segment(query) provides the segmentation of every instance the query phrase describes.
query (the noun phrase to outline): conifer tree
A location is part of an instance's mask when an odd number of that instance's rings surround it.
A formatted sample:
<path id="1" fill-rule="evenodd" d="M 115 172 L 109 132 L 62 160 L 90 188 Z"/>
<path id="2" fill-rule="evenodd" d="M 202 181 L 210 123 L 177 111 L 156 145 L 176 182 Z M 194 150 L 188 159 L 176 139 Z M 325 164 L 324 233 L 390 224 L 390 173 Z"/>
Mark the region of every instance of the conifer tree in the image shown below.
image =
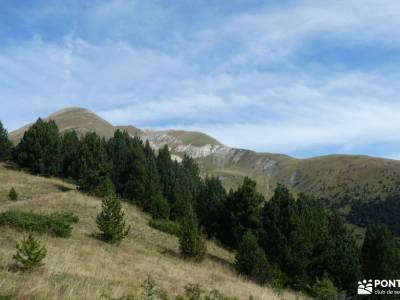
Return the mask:
<path id="1" fill-rule="evenodd" d="M 157 157 L 157 166 L 160 178 L 160 182 L 162 191 L 164 196 L 171 204 L 174 197 L 175 176 L 174 171 L 175 173 L 174 163 L 171 158 L 168 146 L 165 144 L 164 148 L 160 149 Z"/>
<path id="2" fill-rule="evenodd" d="M 251 278 L 259 282 L 263 283 L 267 281 L 269 266 L 264 250 L 259 246 L 257 239 L 249 230 L 243 236 L 238 249 L 235 260 L 235 267 L 239 273 L 246 275 Z"/>
<path id="3" fill-rule="evenodd" d="M 90 132 L 85 135 L 81 141 L 77 153 L 77 158 L 75 161 L 75 166 L 78 182 L 81 190 L 88 192 L 95 192 L 96 189 L 105 178 L 109 177 L 111 167 L 108 158 L 105 141 L 99 137 L 96 133 Z"/>
<path id="4" fill-rule="evenodd" d="M 197 219 L 192 209 L 189 209 L 185 217 L 182 221 L 181 226 L 181 230 L 179 238 L 180 252 L 182 257 L 192 259 L 195 261 L 203 261 L 206 251 L 206 243 L 200 232 L 200 231 Z"/>
<path id="5" fill-rule="evenodd" d="M 29 271 L 37 267 L 39 267 L 43 264 L 42 262 L 45 257 L 48 251 L 34 238 L 32 234 L 27 235 L 29 236 L 23 239 L 21 243 L 17 243 L 16 247 L 17 251 L 13 257 L 20 268 L 25 271 Z"/>
<path id="6" fill-rule="evenodd" d="M 206 232 L 209 237 L 217 236 L 220 231 L 222 226 L 224 226 L 221 221 L 221 216 L 223 212 L 223 205 L 227 196 L 226 190 L 224 188 L 219 178 L 215 177 L 210 177 L 206 176 L 201 185 L 198 199 L 196 208 L 200 223 L 204 227 Z"/>
<path id="7" fill-rule="evenodd" d="M 224 204 L 222 219 L 221 221 L 224 225 L 224 229 L 220 232 L 219 237 L 227 246 L 237 247 L 243 234 L 248 230 L 250 230 L 254 232 L 260 229 L 261 225 L 260 212 L 260 206 L 264 201 L 264 197 L 256 189 L 256 182 L 247 177 L 244 180 L 242 185 L 234 192 L 230 192 Z"/>
<path id="8" fill-rule="evenodd" d="M 160 195 L 159 197 L 152 200 L 152 203 L 150 208 L 150 212 L 152 216 L 153 219 L 169 219 L 170 215 L 170 207 L 168 202 L 164 197 Z"/>
<path id="9" fill-rule="evenodd" d="M 14 161 L 22 167 L 27 168 L 33 173 L 49 176 L 57 175 L 60 169 L 62 157 L 61 156 L 61 140 L 57 126 L 54 121 L 43 121 L 42 119 L 38 119 L 24 134 L 22 139 L 15 149 L 13 157 Z"/>
<path id="10" fill-rule="evenodd" d="M 118 244 L 129 234 L 130 226 L 126 225 L 124 216 L 124 212 L 122 208 L 120 200 L 116 196 L 116 195 L 112 193 L 103 198 L 102 203 L 102 211 L 98 214 L 96 219 L 98 228 L 100 232 L 98 235 L 99 239 L 112 244 Z"/>
<path id="11" fill-rule="evenodd" d="M 80 142 L 77 133 L 74 131 L 70 131 L 65 133 L 62 137 L 62 158 L 61 175 L 65 178 L 78 178 L 75 162 L 78 158 L 78 151 Z"/>
<path id="12" fill-rule="evenodd" d="M 351 294 L 355 293 L 357 281 L 361 278 L 362 272 L 360 257 L 360 251 L 350 233 L 345 226 L 344 221 L 334 210 L 331 219 L 331 228 L 330 237 L 331 235 L 333 245 L 329 254 L 326 264 L 326 268 L 331 279 L 332 279 L 336 286 L 340 287 L 346 290 Z"/>
<path id="13" fill-rule="evenodd" d="M 0 161 L 2 160 L 6 160 L 10 158 L 11 152 L 13 146 L 11 141 L 9 140 L 7 131 L 3 126 L 2 122 L 0 120 Z"/>
<path id="14" fill-rule="evenodd" d="M 19 195 L 13 186 L 10 190 L 8 195 L 10 199 L 14 201 L 18 200 Z"/>
<path id="15" fill-rule="evenodd" d="M 400 278 L 400 253 L 392 234 L 384 225 L 368 225 L 362 249 L 363 269 L 366 278 Z"/>
<path id="16" fill-rule="evenodd" d="M 163 218 L 169 218 L 170 211 L 169 204 L 163 196 L 162 193 L 157 165 L 156 157 L 154 152 L 151 148 L 148 140 L 147 139 L 144 147 L 145 161 L 146 165 L 144 187 L 145 187 L 144 192 L 143 207 L 145 211 L 150 211 L 154 218 L 154 215 L 158 215 Z"/>

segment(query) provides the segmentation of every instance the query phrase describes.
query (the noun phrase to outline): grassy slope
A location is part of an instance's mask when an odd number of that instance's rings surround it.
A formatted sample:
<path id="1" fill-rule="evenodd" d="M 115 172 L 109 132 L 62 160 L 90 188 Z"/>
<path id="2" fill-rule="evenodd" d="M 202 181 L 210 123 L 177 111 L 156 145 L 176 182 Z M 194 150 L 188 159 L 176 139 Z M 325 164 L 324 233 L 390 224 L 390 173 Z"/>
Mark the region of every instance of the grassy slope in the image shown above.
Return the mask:
<path id="1" fill-rule="evenodd" d="M 75 130 L 82 134 L 93 131 L 97 132 L 101 136 L 108 138 L 112 137 L 115 130 L 114 126 L 109 123 L 95 114 L 88 110 L 79 108 L 68 108 L 57 112 L 44 119 L 50 119 L 54 120 L 57 124 L 61 132 L 71 130 Z M 32 124 L 29 124 L 11 133 L 10 134 L 10 138 L 15 144 L 22 138 L 24 133 Z"/>
<path id="2" fill-rule="evenodd" d="M 294 299 L 300 295 L 285 291 L 279 296 L 269 288 L 257 286 L 237 276 L 232 268 L 233 254 L 217 246 L 213 242 L 208 243 L 208 257 L 200 264 L 195 264 L 180 259 L 178 255 L 178 243 L 176 238 L 148 227 L 148 216 L 139 211 L 136 207 L 126 204 L 124 206 L 128 222 L 132 227 L 130 234 L 120 247 L 114 247 L 94 239 L 91 235 L 96 229 L 95 217 L 100 208 L 100 200 L 77 192 L 74 186 L 57 179 L 42 178 L 13 170 L 0 163 L 0 211 L 12 209 L 40 212 L 50 212 L 64 210 L 73 211 L 79 215 L 80 221 L 74 228 L 71 238 L 65 239 L 41 236 L 40 241 L 49 249 L 45 267 L 32 273 L 26 274 L 13 273 L 9 271 L 15 244 L 23 234 L 7 227 L 0 227 L 0 294 L 13 294 L 18 299 L 99 299 L 103 293 L 115 297 L 136 293 L 141 283 L 149 273 L 164 287 L 173 294 L 180 292 L 186 283 L 199 283 L 206 289 L 216 288 L 229 295 L 245 299 L 252 295 L 258 299 Z M 13 185 L 22 197 L 18 202 L 9 201 L 6 194 Z"/>
<path id="3" fill-rule="evenodd" d="M 213 138 L 203 133 L 199 132 L 192 131 L 172 130 L 168 130 L 167 133 L 172 136 L 180 140 L 185 144 L 190 144 L 194 146 L 199 147 L 209 144 L 214 145 L 222 145 L 220 142 Z"/>
<path id="4" fill-rule="evenodd" d="M 225 179 L 225 184 L 228 188 L 237 186 L 245 176 L 249 176 L 257 181 L 259 190 L 270 197 L 277 182 L 283 182 L 296 193 L 304 192 L 316 196 L 328 199 L 342 199 L 348 196 L 354 199 L 369 200 L 379 196 L 384 196 L 389 193 L 400 190 L 400 161 L 363 156 L 332 155 L 300 160 L 285 156 L 270 154 L 265 154 L 248 151 L 237 163 L 232 162 L 223 166 L 219 166 L 208 158 L 200 162 L 205 172 L 219 175 Z M 277 166 L 272 175 L 263 173 L 263 166 L 257 166 L 256 161 L 266 158 L 278 161 Z"/>

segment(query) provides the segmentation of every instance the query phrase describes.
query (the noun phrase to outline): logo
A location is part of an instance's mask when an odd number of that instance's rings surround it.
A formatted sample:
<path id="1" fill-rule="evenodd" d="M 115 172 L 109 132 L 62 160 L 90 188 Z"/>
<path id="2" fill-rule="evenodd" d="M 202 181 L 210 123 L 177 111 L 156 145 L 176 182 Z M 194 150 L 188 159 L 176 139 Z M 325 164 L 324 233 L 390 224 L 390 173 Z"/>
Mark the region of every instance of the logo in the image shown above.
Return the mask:
<path id="1" fill-rule="evenodd" d="M 368 280 L 359 281 L 358 284 L 357 294 L 362 295 L 371 295 L 373 292 L 373 282 L 371 278 L 370 280 L 366 281 Z"/>
<path id="2" fill-rule="evenodd" d="M 380 280 L 376 279 L 374 280 L 370 279 L 368 280 L 358 281 L 358 285 L 357 292 L 358 295 L 369 295 L 373 294 L 378 295 L 400 295 L 400 279 L 384 279 Z"/>

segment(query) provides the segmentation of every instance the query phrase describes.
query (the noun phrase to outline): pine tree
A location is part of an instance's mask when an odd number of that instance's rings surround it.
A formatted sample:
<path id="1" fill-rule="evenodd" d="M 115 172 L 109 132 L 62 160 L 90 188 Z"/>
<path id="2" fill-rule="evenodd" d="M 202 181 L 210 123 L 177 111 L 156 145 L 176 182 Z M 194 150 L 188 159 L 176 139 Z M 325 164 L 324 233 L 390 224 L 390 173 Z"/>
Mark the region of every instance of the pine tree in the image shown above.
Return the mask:
<path id="1" fill-rule="evenodd" d="M 15 149 L 13 156 L 14 161 L 22 167 L 27 168 L 33 173 L 49 176 L 57 175 L 60 169 L 62 157 L 61 156 L 61 140 L 57 126 L 54 121 L 43 121 L 42 119 L 38 119 L 24 134 L 22 139 Z"/>
<path id="2" fill-rule="evenodd" d="M 163 196 L 162 193 L 159 175 L 157 167 L 157 163 L 155 154 L 147 139 L 146 141 L 144 151 L 145 156 L 146 164 L 144 187 L 145 187 L 143 203 L 142 203 L 144 211 L 150 211 L 154 217 L 156 215 L 163 218 L 169 218 L 170 210 L 169 204 Z"/>
<path id="3" fill-rule="evenodd" d="M 400 253 L 392 234 L 385 225 L 368 225 L 362 249 L 363 269 L 366 278 L 400 278 Z"/>
<path id="4" fill-rule="evenodd" d="M 152 200 L 152 203 L 150 208 L 150 212 L 152 216 L 153 219 L 169 219 L 170 213 L 170 209 L 168 201 L 162 196 L 160 195 L 159 197 Z"/>
<path id="5" fill-rule="evenodd" d="M 97 225 L 100 232 L 98 236 L 102 240 L 106 242 L 114 244 L 119 244 L 128 234 L 131 226 L 126 226 L 124 218 L 124 212 L 122 208 L 120 200 L 113 194 L 110 194 L 102 199 L 102 210 L 97 216 Z"/>
<path id="6" fill-rule="evenodd" d="M 9 140 L 7 131 L 3 126 L 2 122 L 0 120 L 0 161 L 9 159 L 10 158 L 11 152 L 13 146 L 11 141 Z"/>
<path id="7" fill-rule="evenodd" d="M 23 239 L 21 243 L 17 243 L 16 247 L 17 251 L 13 257 L 16 261 L 18 265 L 21 269 L 25 271 L 29 271 L 37 267 L 39 267 L 44 264 L 42 262 L 45 257 L 48 251 L 34 238 L 32 234 L 27 235 L 29 236 Z"/>
<path id="8" fill-rule="evenodd" d="M 175 172 L 174 163 L 172 160 L 170 155 L 168 146 L 165 144 L 164 148 L 160 149 L 157 158 L 157 168 L 159 173 L 162 192 L 165 198 L 172 204 L 172 200 L 174 197 L 175 177 L 174 170 Z"/>
<path id="9" fill-rule="evenodd" d="M 189 209 L 185 217 L 182 221 L 181 226 L 181 230 L 179 238 L 180 250 L 182 257 L 187 258 L 193 259 L 195 261 L 201 261 L 204 259 L 206 251 L 206 245 L 205 241 L 200 232 L 198 222 L 196 217 L 192 209 Z"/>
<path id="10" fill-rule="evenodd" d="M 360 252 L 351 234 L 347 229 L 342 218 L 334 211 L 331 217 L 331 230 L 330 234 L 332 239 L 332 247 L 326 262 L 326 268 L 331 279 L 332 279 L 336 286 L 343 288 L 352 294 L 355 293 L 357 281 L 361 278 L 362 272 L 360 258 Z"/>
<path id="11" fill-rule="evenodd" d="M 61 173 L 62 177 L 67 178 L 78 178 L 75 162 L 78 158 L 78 151 L 80 142 L 77 133 L 74 131 L 70 131 L 65 133 L 62 137 L 62 160 Z"/>
<path id="12" fill-rule="evenodd" d="M 206 232 L 209 237 L 217 236 L 224 224 L 221 223 L 221 218 L 223 211 L 223 205 L 226 199 L 227 195 L 226 191 L 221 182 L 219 178 L 215 177 L 210 177 L 206 176 L 201 185 L 199 196 L 197 203 L 196 210 L 199 217 L 200 224 L 204 227 Z"/>
<path id="13" fill-rule="evenodd" d="M 221 221 L 224 225 L 224 229 L 220 232 L 219 237 L 227 246 L 237 247 L 243 234 L 248 230 L 250 230 L 254 232 L 260 229 L 261 225 L 260 212 L 261 205 L 264 201 L 264 197 L 256 189 L 256 182 L 246 177 L 244 180 L 242 185 L 234 192 L 229 193 L 224 204 L 223 210 L 224 212 L 221 218 Z"/>
<path id="14" fill-rule="evenodd" d="M 259 246 L 257 239 L 249 230 L 243 236 L 238 249 L 235 260 L 235 267 L 239 273 L 246 275 L 251 278 L 257 280 L 258 282 L 265 283 L 267 280 L 269 268 L 269 264 L 266 257 L 264 250 Z"/>
<path id="15" fill-rule="evenodd" d="M 10 199 L 14 201 L 18 200 L 19 195 L 13 186 L 10 190 L 8 195 Z"/>
<path id="16" fill-rule="evenodd" d="M 75 162 L 74 168 L 78 177 L 78 182 L 81 190 L 88 192 L 95 192 L 97 188 L 110 174 L 111 166 L 107 154 L 105 141 L 99 137 L 96 133 L 92 132 L 86 134 L 81 141 L 77 153 L 77 158 Z"/>

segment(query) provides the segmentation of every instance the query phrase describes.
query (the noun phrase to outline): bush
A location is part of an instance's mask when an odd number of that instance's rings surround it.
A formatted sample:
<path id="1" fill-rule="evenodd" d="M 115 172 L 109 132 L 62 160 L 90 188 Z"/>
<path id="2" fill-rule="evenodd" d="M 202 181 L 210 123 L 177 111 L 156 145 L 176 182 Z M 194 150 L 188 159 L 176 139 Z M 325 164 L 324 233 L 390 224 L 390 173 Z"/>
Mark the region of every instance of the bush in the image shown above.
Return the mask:
<path id="1" fill-rule="evenodd" d="M 169 299 L 169 297 L 166 291 L 157 285 L 153 278 L 149 275 L 148 275 L 147 279 L 142 283 L 141 288 L 141 293 L 139 299 L 144 300 L 165 300 Z"/>
<path id="2" fill-rule="evenodd" d="M 23 239 L 21 243 L 17 243 L 16 247 L 17 251 L 13 257 L 16 261 L 20 269 L 24 271 L 29 271 L 35 268 L 39 267 L 44 264 L 42 262 L 45 257 L 47 253 L 46 249 L 40 245 L 39 241 L 34 238 L 32 234 L 29 234 L 28 237 Z"/>
<path id="3" fill-rule="evenodd" d="M 180 252 L 183 258 L 189 258 L 194 260 L 198 262 L 203 260 L 205 256 L 206 252 L 206 245 L 205 241 L 200 232 L 198 223 L 194 214 L 191 210 L 188 214 L 183 220 L 181 227 L 181 231 L 179 236 Z"/>
<path id="4" fill-rule="evenodd" d="M 40 234 L 48 233 L 49 234 L 56 237 L 61 237 L 65 238 L 70 236 L 72 229 L 71 224 L 78 222 L 79 218 L 74 214 L 69 212 L 63 213 L 54 213 L 49 215 L 39 214 L 31 212 L 13 211 L 7 211 L 0 214 L 0 226 L 5 225 L 13 227 L 17 229 L 32 232 L 36 232 Z"/>
<path id="5" fill-rule="evenodd" d="M 10 199 L 14 201 L 18 200 L 19 195 L 13 186 L 10 190 L 8 195 Z"/>
<path id="6" fill-rule="evenodd" d="M 333 300 L 337 299 L 338 291 L 332 281 L 326 278 L 325 278 L 321 280 L 317 280 L 314 284 L 311 289 L 311 293 L 314 298 L 315 296 L 315 299 L 326 300 Z"/>
<path id="7" fill-rule="evenodd" d="M 119 244 L 128 234 L 130 227 L 125 225 L 124 216 L 124 212 L 122 208 L 120 200 L 113 194 L 111 194 L 102 199 L 102 210 L 97 216 L 97 225 L 100 232 L 98 235 L 99 239 L 113 244 Z"/>
<path id="8" fill-rule="evenodd" d="M 181 227 L 179 223 L 173 221 L 161 219 L 154 219 L 149 222 L 149 226 L 161 231 L 172 235 L 179 236 L 181 229 Z"/>

